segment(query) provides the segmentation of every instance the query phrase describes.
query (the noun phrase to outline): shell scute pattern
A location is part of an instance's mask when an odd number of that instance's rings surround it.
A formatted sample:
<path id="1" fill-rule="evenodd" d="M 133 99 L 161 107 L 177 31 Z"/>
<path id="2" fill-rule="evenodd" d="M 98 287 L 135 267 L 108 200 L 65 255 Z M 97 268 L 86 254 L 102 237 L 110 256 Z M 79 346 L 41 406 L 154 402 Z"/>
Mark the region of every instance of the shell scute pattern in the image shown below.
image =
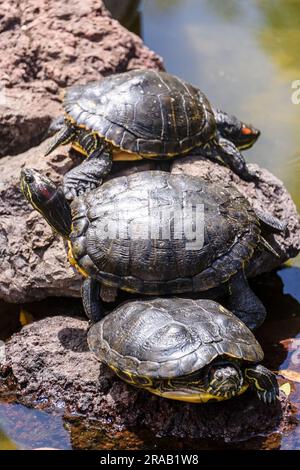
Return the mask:
<path id="1" fill-rule="evenodd" d="M 184 375 L 200 369 L 217 357 L 226 356 L 248 362 L 257 362 L 263 360 L 263 352 L 252 334 L 239 319 L 217 303 L 209 300 L 176 299 L 162 299 L 158 298 L 153 300 L 128 302 L 120 306 L 103 320 L 91 328 L 89 335 L 89 345 L 98 358 L 117 368 L 126 370 L 134 375 L 139 375 L 151 377 L 175 377 Z"/>
<path id="2" fill-rule="evenodd" d="M 181 80 L 166 73 L 149 70 L 142 71 L 133 71 L 105 78 L 98 82 L 91 83 L 85 86 L 74 86 L 67 90 L 64 99 L 65 111 L 72 121 L 93 131 L 97 132 L 107 140 L 123 150 L 144 155 L 174 155 L 186 152 L 197 145 L 207 141 L 214 135 L 216 126 L 212 110 L 206 97 L 197 89 Z"/>
<path id="3" fill-rule="evenodd" d="M 81 197 L 72 205 L 73 225 L 72 242 L 79 246 L 84 241 L 86 251 L 94 265 L 99 280 L 107 281 L 118 287 L 143 293 L 156 294 L 178 293 L 192 291 L 204 291 L 225 282 L 249 260 L 260 238 L 260 228 L 259 223 L 247 201 L 237 196 L 235 191 L 231 192 L 197 179 L 182 175 L 171 175 L 166 172 L 141 172 L 130 176 L 118 178 L 104 184 L 99 188 L 85 197 Z M 188 250 L 186 244 L 189 240 L 182 224 L 180 237 L 174 235 L 174 215 L 186 204 L 195 205 L 200 204 L 204 205 L 204 244 L 196 250 Z M 107 227 L 115 227 L 115 236 L 105 236 Z M 162 215 L 166 209 L 169 217 L 159 219 L 157 209 Z M 79 247 L 75 250 L 80 253 Z M 162 222 L 163 227 L 158 225 Z"/>

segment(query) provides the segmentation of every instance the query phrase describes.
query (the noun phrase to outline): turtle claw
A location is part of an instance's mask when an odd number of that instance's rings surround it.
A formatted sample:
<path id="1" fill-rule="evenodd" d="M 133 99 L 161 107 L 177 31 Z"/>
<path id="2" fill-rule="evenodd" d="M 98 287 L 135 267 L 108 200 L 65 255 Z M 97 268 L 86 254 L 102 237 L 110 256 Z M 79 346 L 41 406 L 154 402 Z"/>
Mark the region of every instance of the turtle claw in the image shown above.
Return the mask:
<path id="1" fill-rule="evenodd" d="M 260 176 L 259 171 L 251 169 L 250 169 L 248 165 L 246 165 L 246 170 L 244 174 L 243 175 L 243 179 L 246 181 L 252 182 L 256 182 L 260 180 Z"/>
<path id="2" fill-rule="evenodd" d="M 260 401 L 261 401 L 265 404 L 269 404 L 269 392 L 268 392 L 264 390 L 265 391 L 257 391 L 257 395 Z"/>
<path id="3" fill-rule="evenodd" d="M 275 404 L 277 400 L 277 396 L 275 392 L 271 392 L 271 394 L 270 392 L 268 398 L 268 402 L 271 406 L 271 404 Z"/>

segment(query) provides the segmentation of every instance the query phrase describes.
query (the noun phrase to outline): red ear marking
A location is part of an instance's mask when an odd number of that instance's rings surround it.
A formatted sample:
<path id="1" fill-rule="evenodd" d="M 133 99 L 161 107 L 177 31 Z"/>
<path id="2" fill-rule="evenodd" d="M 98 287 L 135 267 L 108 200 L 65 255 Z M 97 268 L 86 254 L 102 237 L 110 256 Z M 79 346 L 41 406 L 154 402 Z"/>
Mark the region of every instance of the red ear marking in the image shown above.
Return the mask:
<path id="1" fill-rule="evenodd" d="M 243 127 L 242 129 L 242 133 L 245 135 L 247 135 L 252 134 L 252 130 L 251 129 L 247 127 Z"/>
<path id="2" fill-rule="evenodd" d="M 41 194 L 47 199 L 50 199 L 52 195 L 52 191 L 51 193 L 48 188 L 44 186 L 43 185 L 40 189 Z"/>

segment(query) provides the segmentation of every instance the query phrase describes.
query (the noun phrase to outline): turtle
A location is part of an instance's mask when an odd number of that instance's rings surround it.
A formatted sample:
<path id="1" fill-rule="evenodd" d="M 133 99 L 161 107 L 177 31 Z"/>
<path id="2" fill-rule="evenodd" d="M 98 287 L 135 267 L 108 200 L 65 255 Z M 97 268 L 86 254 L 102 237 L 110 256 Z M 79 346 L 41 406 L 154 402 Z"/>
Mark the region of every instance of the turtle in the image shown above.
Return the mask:
<path id="1" fill-rule="evenodd" d="M 130 384 L 166 398 L 195 403 L 226 400 L 244 393 L 248 388 L 254 391 L 260 400 L 267 404 L 275 403 L 279 390 L 275 374 L 261 364 L 264 354 L 261 347 L 250 330 L 231 312 L 215 301 L 204 299 L 176 298 L 157 298 L 149 300 L 138 300 L 125 302 L 90 327 L 87 338 L 89 347 L 101 362 L 106 364 L 122 379 Z"/>
<path id="2" fill-rule="evenodd" d="M 169 295 L 207 291 L 227 283 L 230 291 L 230 307 L 251 329 L 259 326 L 264 320 L 266 312 L 262 303 L 250 288 L 243 270 L 258 245 L 276 253 L 261 234 L 261 222 L 249 202 L 233 187 L 220 185 L 182 174 L 177 175 L 161 171 L 146 171 L 111 179 L 96 189 L 77 197 L 70 204 L 65 196 L 63 188 L 35 170 L 26 168 L 21 173 L 21 188 L 26 198 L 43 216 L 53 229 L 68 240 L 70 262 L 86 278 L 82 287 L 82 299 L 87 316 L 92 319 L 98 316 L 102 307 L 99 296 L 106 302 L 114 300 L 119 289 L 136 294 L 151 295 Z M 264 213 L 264 222 L 279 231 L 284 223 Z"/>
<path id="3" fill-rule="evenodd" d="M 212 108 L 207 98 L 201 90 L 170 74 L 153 70 L 134 70 L 129 72 L 116 74 L 84 85 L 75 85 L 65 90 L 63 101 L 65 114 L 63 120 L 58 120 L 51 128 L 57 130 L 44 154 L 47 155 L 60 145 L 72 143 L 72 147 L 87 157 L 82 163 L 67 173 L 64 178 L 64 189 L 66 197 L 71 200 L 76 196 L 97 187 L 110 172 L 113 160 L 162 159 L 201 153 L 214 161 L 221 161 L 227 165 L 244 180 L 256 180 L 259 176 L 247 167 L 243 156 L 233 142 L 224 136 L 238 135 L 237 142 L 248 147 L 260 133 L 256 130 L 235 120 L 227 114 Z"/>

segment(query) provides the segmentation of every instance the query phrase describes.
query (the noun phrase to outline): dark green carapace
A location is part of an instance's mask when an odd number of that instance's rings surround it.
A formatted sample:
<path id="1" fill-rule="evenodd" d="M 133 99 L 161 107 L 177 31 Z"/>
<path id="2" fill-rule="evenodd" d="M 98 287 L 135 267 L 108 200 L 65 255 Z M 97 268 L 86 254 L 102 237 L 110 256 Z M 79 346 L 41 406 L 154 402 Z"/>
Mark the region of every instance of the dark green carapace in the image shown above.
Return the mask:
<path id="1" fill-rule="evenodd" d="M 197 403 L 224 400 L 242 394 L 249 386 L 263 402 L 269 404 L 275 402 L 279 390 L 275 375 L 261 364 L 263 352 L 251 331 L 233 314 L 214 301 L 177 298 L 157 298 L 153 300 L 126 302 L 90 328 L 88 335 L 88 343 L 91 350 L 99 360 L 113 369 L 120 378 L 133 385 L 147 390 L 162 397 Z"/>

